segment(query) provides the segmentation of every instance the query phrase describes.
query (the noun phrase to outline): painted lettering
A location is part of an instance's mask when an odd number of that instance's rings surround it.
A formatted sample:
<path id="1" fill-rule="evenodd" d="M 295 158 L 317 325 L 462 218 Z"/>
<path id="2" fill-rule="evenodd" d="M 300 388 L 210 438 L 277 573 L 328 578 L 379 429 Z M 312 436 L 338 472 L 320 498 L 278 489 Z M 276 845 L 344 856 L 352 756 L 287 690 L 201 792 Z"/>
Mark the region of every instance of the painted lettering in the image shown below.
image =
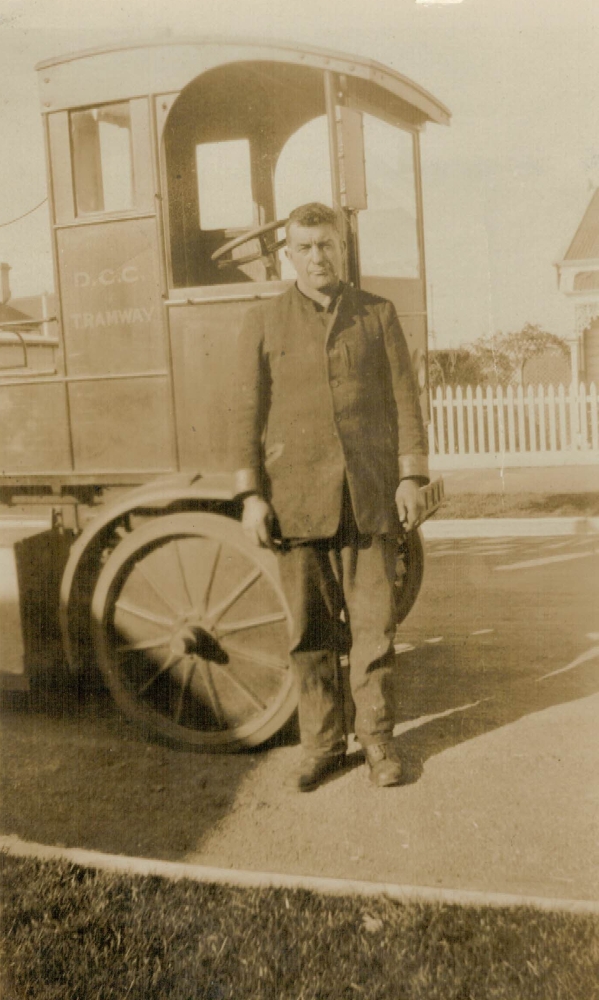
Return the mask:
<path id="1" fill-rule="evenodd" d="M 106 311 L 78 313 L 71 314 L 71 323 L 75 329 L 95 329 L 123 325 L 144 324 L 150 322 L 154 312 L 154 306 L 149 308 L 143 307 L 133 307 Z"/>
<path id="2" fill-rule="evenodd" d="M 113 269 L 105 269 L 98 274 L 98 280 L 101 284 L 105 286 L 114 284 L 115 280 L 115 275 Z"/>
<path id="3" fill-rule="evenodd" d="M 126 283 L 133 283 L 139 280 L 138 270 L 136 266 L 131 265 L 123 268 L 121 272 L 121 280 Z"/>

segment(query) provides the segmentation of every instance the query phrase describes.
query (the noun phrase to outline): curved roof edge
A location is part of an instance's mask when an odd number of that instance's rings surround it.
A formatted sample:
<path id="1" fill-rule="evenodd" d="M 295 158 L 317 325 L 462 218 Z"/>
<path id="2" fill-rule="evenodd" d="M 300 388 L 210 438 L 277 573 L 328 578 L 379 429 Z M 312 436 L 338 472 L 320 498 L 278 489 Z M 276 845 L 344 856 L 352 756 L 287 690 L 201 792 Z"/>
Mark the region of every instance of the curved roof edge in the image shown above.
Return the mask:
<path id="1" fill-rule="evenodd" d="M 415 98 L 414 102 L 430 121 L 440 124 L 449 124 L 451 113 L 447 107 L 429 92 L 409 78 L 377 61 L 361 56 L 285 40 L 211 36 L 202 36 L 192 39 L 179 39 L 173 38 L 115 45 L 84 50 L 44 60 L 36 64 L 35 69 L 39 71 L 106 54 L 148 48 L 167 48 L 173 46 L 231 46 L 248 48 L 248 52 L 259 49 L 285 51 L 303 54 L 316 60 L 321 60 L 332 69 L 340 62 L 346 64 L 345 69 L 350 75 L 358 69 L 367 70 L 371 81 L 403 97 L 408 89 Z"/>

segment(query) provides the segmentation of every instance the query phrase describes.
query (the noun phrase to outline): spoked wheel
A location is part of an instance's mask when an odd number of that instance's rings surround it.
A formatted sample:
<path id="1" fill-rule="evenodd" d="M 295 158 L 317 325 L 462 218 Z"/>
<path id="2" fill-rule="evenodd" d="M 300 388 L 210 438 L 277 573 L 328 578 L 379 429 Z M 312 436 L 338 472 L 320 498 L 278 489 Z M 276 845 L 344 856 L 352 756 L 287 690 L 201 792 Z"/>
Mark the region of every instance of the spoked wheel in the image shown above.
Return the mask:
<path id="1" fill-rule="evenodd" d="M 297 694 L 288 662 L 288 609 L 279 583 L 275 558 L 271 552 L 256 548 L 246 539 L 239 523 L 224 516 L 199 512 L 158 517 L 135 529 L 122 541 L 108 559 L 98 579 L 92 602 L 92 626 L 99 664 L 116 703 L 128 717 L 169 740 L 211 752 L 228 751 L 263 743 L 286 723 L 296 708 Z"/>
<path id="2" fill-rule="evenodd" d="M 400 540 L 400 544 L 396 567 L 396 581 L 398 625 L 405 619 L 416 601 L 422 582 L 424 570 L 424 555 L 421 531 L 413 530 L 404 534 Z"/>

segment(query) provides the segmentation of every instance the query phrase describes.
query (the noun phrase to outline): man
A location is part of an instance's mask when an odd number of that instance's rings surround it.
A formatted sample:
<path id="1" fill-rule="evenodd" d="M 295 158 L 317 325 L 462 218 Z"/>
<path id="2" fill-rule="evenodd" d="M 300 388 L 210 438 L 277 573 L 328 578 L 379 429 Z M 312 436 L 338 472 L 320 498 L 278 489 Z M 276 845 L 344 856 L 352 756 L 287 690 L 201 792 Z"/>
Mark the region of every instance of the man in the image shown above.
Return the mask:
<path id="1" fill-rule="evenodd" d="M 302 756 L 296 783 L 300 791 L 310 790 L 344 763 L 346 736 L 338 664 L 343 642 L 342 613 L 351 634 L 350 684 L 355 707 L 355 732 L 366 753 L 372 781 L 381 787 L 401 781 L 401 764 L 392 741 L 395 610 L 395 570 L 400 524 L 408 531 L 418 524 L 423 510 L 418 486 L 428 481 L 426 440 L 408 350 L 392 303 L 340 282 L 344 248 L 335 211 L 313 202 L 293 210 L 287 224 L 287 255 L 297 274 L 297 283 L 279 297 L 260 304 L 248 314 L 239 338 L 237 402 L 238 495 L 243 498 L 243 528 L 256 545 L 274 547 L 278 553 L 281 580 L 293 618 L 289 654 L 299 682 L 299 716 Z"/>

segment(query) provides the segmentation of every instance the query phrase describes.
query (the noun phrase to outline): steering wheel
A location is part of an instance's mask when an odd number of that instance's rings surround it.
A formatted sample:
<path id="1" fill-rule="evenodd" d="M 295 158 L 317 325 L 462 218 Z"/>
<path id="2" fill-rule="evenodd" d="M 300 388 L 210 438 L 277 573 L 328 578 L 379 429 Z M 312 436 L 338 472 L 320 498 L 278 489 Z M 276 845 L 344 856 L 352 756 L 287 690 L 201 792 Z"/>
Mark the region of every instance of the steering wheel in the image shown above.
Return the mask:
<path id="1" fill-rule="evenodd" d="M 262 260 L 269 271 L 273 268 L 272 255 L 286 243 L 286 238 L 271 243 L 265 239 L 267 233 L 273 232 L 285 225 L 287 220 L 283 219 L 265 224 L 227 242 L 211 255 L 211 259 L 217 263 L 220 269 L 248 263 L 258 260 Z M 228 253 L 252 239 L 259 239 L 260 250 L 240 257 L 221 259 Z"/>

